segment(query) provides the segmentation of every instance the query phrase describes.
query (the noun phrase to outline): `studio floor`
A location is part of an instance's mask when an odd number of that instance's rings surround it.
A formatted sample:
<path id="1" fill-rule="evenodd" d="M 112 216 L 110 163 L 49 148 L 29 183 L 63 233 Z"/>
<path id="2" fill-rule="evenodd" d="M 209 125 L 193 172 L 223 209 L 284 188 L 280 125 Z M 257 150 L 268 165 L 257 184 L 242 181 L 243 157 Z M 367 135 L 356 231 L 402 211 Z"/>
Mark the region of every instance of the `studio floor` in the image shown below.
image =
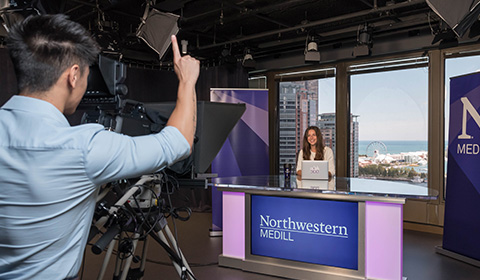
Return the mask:
<path id="1" fill-rule="evenodd" d="M 218 256 L 222 251 L 222 237 L 209 237 L 209 230 L 211 226 L 211 213 L 202 213 L 194 212 L 187 222 L 175 221 L 179 246 L 183 252 L 197 279 L 209 280 L 213 279 L 244 280 L 257 280 L 280 279 L 280 278 L 246 272 L 236 269 L 231 269 L 218 266 Z M 404 262 L 403 275 L 409 280 L 480 280 L 480 268 L 435 253 L 435 247 L 442 244 L 442 235 L 404 230 Z M 147 254 L 147 262 L 144 280 L 163 279 L 169 280 L 180 279 L 164 249 L 152 239 L 150 239 Z M 85 253 L 84 268 L 80 274 L 80 278 L 85 280 L 96 279 L 105 256 L 105 252 L 99 255 L 93 254 L 89 245 Z M 115 254 L 111 257 L 104 279 L 113 279 L 114 263 Z M 169 224 L 171 231 L 175 234 L 175 228 L 170 219 Z M 137 267 L 138 263 L 131 266 Z"/>

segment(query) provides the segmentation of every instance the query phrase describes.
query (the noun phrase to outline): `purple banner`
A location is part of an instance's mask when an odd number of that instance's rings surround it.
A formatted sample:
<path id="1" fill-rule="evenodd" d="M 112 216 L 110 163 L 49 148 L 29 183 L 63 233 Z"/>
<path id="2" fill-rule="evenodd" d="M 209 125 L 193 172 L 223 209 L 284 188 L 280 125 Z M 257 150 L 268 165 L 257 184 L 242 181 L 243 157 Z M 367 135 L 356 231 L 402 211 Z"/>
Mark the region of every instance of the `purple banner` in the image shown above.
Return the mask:
<path id="1" fill-rule="evenodd" d="M 268 89 L 211 89 L 210 98 L 211 102 L 242 103 L 246 104 L 246 111 L 231 132 L 225 143 L 215 158 L 212 162 L 212 173 L 217 173 L 219 177 L 262 175 L 269 175 L 268 104 Z M 221 230 L 222 226 L 222 204 L 221 193 L 214 188 L 212 191 L 212 214 L 213 230 Z"/>
<path id="2" fill-rule="evenodd" d="M 450 112 L 448 158 L 447 172 L 445 216 L 443 242 L 444 249 L 475 259 L 480 260 L 480 208 L 480 173 L 478 169 L 480 165 L 480 117 L 479 113 L 480 105 L 480 73 L 452 78 L 450 84 Z"/>

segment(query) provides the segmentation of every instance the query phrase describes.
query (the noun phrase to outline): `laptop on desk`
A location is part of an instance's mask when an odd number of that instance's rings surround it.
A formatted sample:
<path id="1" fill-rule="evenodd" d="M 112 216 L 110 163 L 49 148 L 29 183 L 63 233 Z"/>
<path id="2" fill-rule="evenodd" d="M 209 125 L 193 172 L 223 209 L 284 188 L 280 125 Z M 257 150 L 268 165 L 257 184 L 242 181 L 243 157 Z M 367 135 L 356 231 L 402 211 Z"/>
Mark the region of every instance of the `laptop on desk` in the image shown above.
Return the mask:
<path id="1" fill-rule="evenodd" d="M 328 180 L 328 161 L 310 160 L 303 160 L 301 169 L 302 171 L 302 180 Z"/>

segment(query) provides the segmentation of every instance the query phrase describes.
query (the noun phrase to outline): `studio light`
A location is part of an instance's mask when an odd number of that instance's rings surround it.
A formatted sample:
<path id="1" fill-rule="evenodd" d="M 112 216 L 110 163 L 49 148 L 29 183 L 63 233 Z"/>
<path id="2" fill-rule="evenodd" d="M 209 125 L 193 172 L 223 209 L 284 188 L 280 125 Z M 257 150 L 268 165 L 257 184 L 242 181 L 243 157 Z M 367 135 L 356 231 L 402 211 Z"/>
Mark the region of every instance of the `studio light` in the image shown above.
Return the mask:
<path id="1" fill-rule="evenodd" d="M 366 24 L 359 26 L 357 33 L 357 43 L 353 50 L 353 56 L 357 57 L 362 56 L 366 56 L 370 55 L 370 49 L 372 44 L 371 35 L 371 30 L 368 25 L 368 24 L 364 23 Z"/>
<path id="2" fill-rule="evenodd" d="M 231 49 L 231 45 L 227 46 L 228 45 L 225 45 L 221 52 L 220 56 L 219 58 L 222 63 L 231 64 L 236 64 L 237 62 L 237 58 L 233 55 L 232 54 Z"/>
<path id="3" fill-rule="evenodd" d="M 454 47 L 458 46 L 458 40 L 454 31 L 448 28 L 437 33 L 432 41 L 432 45 L 437 43 L 440 42 L 439 47 L 440 48 L 445 48 Z"/>
<path id="4" fill-rule="evenodd" d="M 181 40 L 182 52 L 183 55 L 186 55 L 188 52 L 188 40 Z"/>
<path id="5" fill-rule="evenodd" d="M 305 59 L 306 63 L 308 61 L 319 62 L 320 60 L 320 54 L 318 50 L 318 46 L 317 41 L 316 43 L 314 39 L 313 36 L 309 42 L 307 37 L 305 52 Z"/>
<path id="6" fill-rule="evenodd" d="M 248 68 L 255 68 L 256 66 L 256 61 L 254 60 L 252 55 L 248 49 L 247 49 L 242 62 L 243 67 Z"/>
<path id="7" fill-rule="evenodd" d="M 155 9 L 149 10 L 149 6 L 147 5 L 146 11 L 141 23 L 136 32 L 136 36 L 141 39 L 151 48 L 158 54 L 160 58 L 164 55 L 170 45 L 170 39 L 171 35 L 176 35 L 179 30 L 177 23 L 179 16 L 169 13 L 161 12 Z"/>
<path id="8" fill-rule="evenodd" d="M 0 37 L 7 37 L 8 33 L 8 28 L 1 18 L 0 19 Z"/>

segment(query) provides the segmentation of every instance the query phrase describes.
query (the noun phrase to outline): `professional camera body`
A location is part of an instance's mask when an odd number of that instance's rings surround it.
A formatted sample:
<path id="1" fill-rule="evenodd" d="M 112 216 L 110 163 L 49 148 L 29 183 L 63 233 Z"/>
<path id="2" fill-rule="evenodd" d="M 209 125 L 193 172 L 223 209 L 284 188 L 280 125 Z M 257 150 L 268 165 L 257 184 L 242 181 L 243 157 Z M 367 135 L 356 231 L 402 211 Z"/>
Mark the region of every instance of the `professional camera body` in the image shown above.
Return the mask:
<path id="1" fill-rule="evenodd" d="M 126 66 L 119 61 L 100 55 L 98 64 L 91 67 L 86 94 L 78 108 L 85 111 L 81 123 L 100 123 L 107 129 L 119 133 L 132 136 L 146 135 L 160 132 L 166 125 L 171 114 L 175 107 L 175 102 L 153 102 L 145 103 L 125 98 L 129 89 L 125 85 L 127 70 Z M 192 154 L 187 158 L 167 168 L 167 172 L 176 177 L 186 186 L 205 186 L 205 179 L 216 175 L 206 173 L 211 163 L 220 150 L 231 131 L 246 110 L 246 105 L 240 103 L 236 104 L 202 101 L 197 101 L 197 123 Z"/>

